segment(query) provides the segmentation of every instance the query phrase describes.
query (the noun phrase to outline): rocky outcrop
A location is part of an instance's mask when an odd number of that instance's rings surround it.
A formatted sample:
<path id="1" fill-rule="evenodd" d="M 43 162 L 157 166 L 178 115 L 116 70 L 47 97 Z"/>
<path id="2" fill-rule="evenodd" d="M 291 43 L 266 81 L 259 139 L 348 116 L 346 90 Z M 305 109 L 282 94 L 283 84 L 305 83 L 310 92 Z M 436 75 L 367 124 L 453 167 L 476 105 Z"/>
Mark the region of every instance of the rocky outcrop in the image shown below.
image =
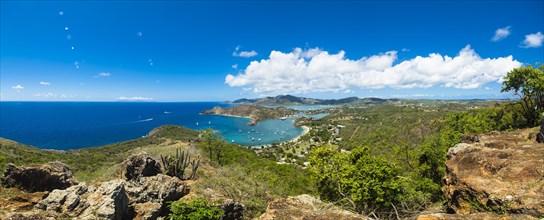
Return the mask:
<path id="1" fill-rule="evenodd" d="M 134 209 L 137 219 L 155 219 L 159 216 L 163 216 L 167 210 L 167 203 L 171 201 L 177 201 L 182 197 L 189 193 L 189 188 L 186 183 L 176 178 L 161 174 L 154 176 L 141 178 L 140 181 L 133 181 L 127 182 L 126 191 L 130 201 L 130 204 Z"/>
<path id="2" fill-rule="evenodd" d="M 266 212 L 261 215 L 258 219 L 264 220 L 273 219 L 294 219 L 315 220 L 338 219 L 369 219 L 365 217 L 339 208 L 330 204 L 325 203 L 316 198 L 309 195 L 300 195 L 295 197 L 278 199 L 269 203 Z"/>
<path id="3" fill-rule="evenodd" d="M 65 189 L 78 183 L 68 166 L 59 162 L 51 162 L 40 166 L 30 167 L 18 167 L 13 164 L 7 164 L 4 176 L 0 179 L 4 187 L 16 187 L 30 192 L 45 191 L 51 191 L 55 189 Z"/>
<path id="4" fill-rule="evenodd" d="M 449 213 L 466 214 L 487 211 L 492 211 L 498 213 L 509 213 L 524 214 L 539 217 L 544 215 L 544 144 L 536 143 L 530 136 L 536 132 L 527 129 L 508 133 L 493 132 L 481 136 L 478 143 L 466 144 L 462 143 L 449 150 L 447 154 L 445 184 L 443 190 L 445 194 L 447 208 Z"/>
<path id="5" fill-rule="evenodd" d="M 54 190 L 44 199 L 37 204 L 36 208 L 43 210 L 50 216 L 57 216 L 61 215 L 73 217 L 80 219 L 123 219 L 132 218 L 134 215 L 129 205 L 129 199 L 125 192 L 125 182 L 121 180 L 111 180 L 113 181 L 104 182 L 97 187 L 88 187 L 83 183 L 64 190 Z"/>
<path id="6" fill-rule="evenodd" d="M 128 181 L 119 179 L 101 183 L 100 185 L 88 187 L 85 183 L 81 183 L 63 190 L 54 190 L 44 199 L 38 202 L 35 207 L 40 210 L 42 210 L 49 216 L 57 217 L 61 215 L 79 219 L 93 219 L 97 218 L 102 219 L 155 219 L 166 214 L 168 202 L 177 200 L 184 196 L 189 192 L 189 188 L 187 184 L 179 179 L 161 174 L 154 176 L 142 177 L 137 180 Z"/>
<path id="7" fill-rule="evenodd" d="M 84 208 L 87 208 L 88 206 L 81 202 L 81 196 L 89 190 L 85 183 L 81 183 L 70 187 L 64 190 L 54 190 L 44 199 L 40 201 L 36 204 L 36 208 L 51 212 L 68 213 L 80 213 L 75 209 L 79 207 L 79 211 Z"/>
<path id="8" fill-rule="evenodd" d="M 137 180 L 143 177 L 150 176 L 154 176 L 161 173 L 161 167 L 158 161 L 157 161 L 146 153 L 142 152 L 143 153 L 133 155 L 129 157 L 123 162 L 122 167 L 122 173 L 123 177 L 127 180 Z"/>
<path id="9" fill-rule="evenodd" d="M 277 119 L 285 117 L 289 117 L 298 113 L 298 111 L 296 110 L 283 107 L 269 108 L 261 106 L 255 105 L 237 105 L 239 106 L 227 107 L 229 108 L 214 107 L 213 109 L 200 112 L 203 114 L 208 114 L 228 116 L 242 117 L 246 117 L 252 119 L 247 125 L 255 125 L 259 121 L 267 119 Z"/>

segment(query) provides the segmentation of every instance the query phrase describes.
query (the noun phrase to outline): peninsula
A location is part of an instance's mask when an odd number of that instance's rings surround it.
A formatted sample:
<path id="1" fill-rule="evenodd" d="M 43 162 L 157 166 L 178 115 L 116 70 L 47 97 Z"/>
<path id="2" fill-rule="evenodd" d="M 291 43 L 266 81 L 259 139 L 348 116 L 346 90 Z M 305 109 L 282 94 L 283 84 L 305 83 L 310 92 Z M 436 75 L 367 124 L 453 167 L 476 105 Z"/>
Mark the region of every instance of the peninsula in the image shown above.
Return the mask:
<path id="1" fill-rule="evenodd" d="M 235 106 L 226 108 L 218 107 L 214 107 L 213 109 L 207 110 L 200 112 L 203 114 L 218 115 L 238 117 L 244 117 L 252 119 L 247 125 L 255 125 L 259 121 L 269 119 L 279 119 L 284 118 L 291 117 L 297 114 L 299 112 L 296 110 L 283 107 L 269 108 L 261 106 L 255 105 L 239 105 Z"/>

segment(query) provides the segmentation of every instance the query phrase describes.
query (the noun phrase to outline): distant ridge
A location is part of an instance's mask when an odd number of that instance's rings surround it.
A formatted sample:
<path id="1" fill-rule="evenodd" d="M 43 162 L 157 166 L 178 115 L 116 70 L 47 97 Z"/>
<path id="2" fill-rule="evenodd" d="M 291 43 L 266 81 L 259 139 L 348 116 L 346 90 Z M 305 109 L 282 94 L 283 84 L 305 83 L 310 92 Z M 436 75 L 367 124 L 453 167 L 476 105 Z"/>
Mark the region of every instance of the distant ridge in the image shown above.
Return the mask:
<path id="1" fill-rule="evenodd" d="M 299 97 L 291 95 L 279 95 L 275 97 L 269 97 L 253 99 L 248 99 L 244 98 L 233 101 L 232 103 L 239 104 L 244 104 L 267 105 L 339 105 L 343 104 L 366 103 L 373 103 L 377 104 L 382 103 L 388 101 L 387 99 L 373 98 L 366 98 L 350 97 L 339 99 L 319 99 Z"/>

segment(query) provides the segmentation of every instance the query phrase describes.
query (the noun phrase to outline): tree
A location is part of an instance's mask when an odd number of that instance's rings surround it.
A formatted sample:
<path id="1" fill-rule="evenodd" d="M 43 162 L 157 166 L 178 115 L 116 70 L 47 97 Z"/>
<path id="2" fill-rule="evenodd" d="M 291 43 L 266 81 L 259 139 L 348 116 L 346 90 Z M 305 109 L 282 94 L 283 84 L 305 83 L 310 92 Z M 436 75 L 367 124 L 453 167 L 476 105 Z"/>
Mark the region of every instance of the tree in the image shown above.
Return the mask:
<path id="1" fill-rule="evenodd" d="M 516 68 L 506 74 L 508 75 L 504 79 L 503 86 L 501 92 L 508 92 L 513 91 L 515 95 L 520 97 L 519 103 L 522 107 L 524 115 L 527 121 L 527 126 L 534 126 L 538 124 L 539 115 L 544 111 L 544 65 L 536 63 L 538 67 L 534 67 L 530 65 L 523 67 Z"/>
<path id="2" fill-rule="evenodd" d="M 217 161 L 218 165 L 222 165 L 221 164 L 223 145 L 225 144 L 223 140 L 215 136 L 213 130 L 209 128 L 207 128 L 207 129 L 201 132 L 201 138 L 200 147 L 207 151 L 210 160 L 213 161 L 214 159 Z"/>
<path id="3" fill-rule="evenodd" d="M 313 154 L 310 158 L 310 171 L 314 173 L 317 181 L 318 191 L 321 197 L 329 201 L 346 204 L 354 210 L 358 212 L 373 210 L 384 208 L 389 208 L 392 204 L 399 203 L 404 196 L 403 187 L 404 183 L 400 176 L 400 170 L 388 163 L 386 159 L 371 155 L 368 147 L 357 147 L 349 153 L 341 153 L 333 147 L 329 145 L 314 150 Z"/>

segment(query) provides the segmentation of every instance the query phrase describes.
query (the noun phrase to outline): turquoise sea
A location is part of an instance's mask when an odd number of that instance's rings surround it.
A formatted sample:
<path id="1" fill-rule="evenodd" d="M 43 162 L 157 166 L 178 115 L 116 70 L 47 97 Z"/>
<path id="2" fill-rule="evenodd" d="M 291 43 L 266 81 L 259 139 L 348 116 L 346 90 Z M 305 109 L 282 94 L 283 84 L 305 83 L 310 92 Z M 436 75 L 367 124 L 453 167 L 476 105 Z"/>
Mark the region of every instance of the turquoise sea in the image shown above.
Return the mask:
<path id="1" fill-rule="evenodd" d="M 302 134 L 304 129 L 293 125 L 294 118 L 283 120 L 267 120 L 259 122 L 256 126 L 248 126 L 249 119 L 241 118 L 199 114 L 202 110 L 210 109 L 216 106 L 226 107 L 230 104 L 215 102 L 198 102 L 166 103 L 153 102 L 145 103 L 115 102 L 0 102 L 0 137 L 10 139 L 25 144 L 40 148 L 65 150 L 99 146 L 137 138 L 144 136 L 154 128 L 163 125 L 178 125 L 198 130 L 209 128 L 216 130 L 226 141 L 248 146 L 263 145 L 290 140 Z"/>

